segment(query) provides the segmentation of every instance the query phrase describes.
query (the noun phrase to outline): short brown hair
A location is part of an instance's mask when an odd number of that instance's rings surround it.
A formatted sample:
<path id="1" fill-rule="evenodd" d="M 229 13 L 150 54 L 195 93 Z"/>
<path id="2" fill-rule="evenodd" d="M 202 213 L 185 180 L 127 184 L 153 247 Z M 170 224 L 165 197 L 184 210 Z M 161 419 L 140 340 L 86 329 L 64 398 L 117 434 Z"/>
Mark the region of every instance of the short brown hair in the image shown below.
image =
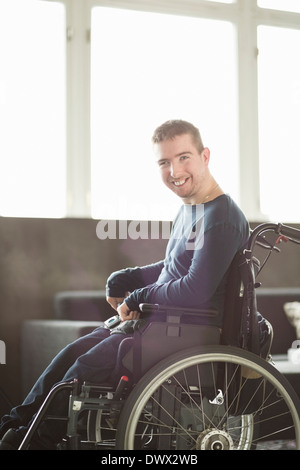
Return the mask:
<path id="1" fill-rule="evenodd" d="M 186 134 L 190 134 L 197 149 L 200 154 L 203 151 L 204 147 L 199 130 L 199 129 L 189 122 L 182 120 L 168 120 L 157 128 L 154 132 L 152 137 L 152 141 L 154 144 L 162 142 L 166 140 L 171 140 L 180 135 Z"/>

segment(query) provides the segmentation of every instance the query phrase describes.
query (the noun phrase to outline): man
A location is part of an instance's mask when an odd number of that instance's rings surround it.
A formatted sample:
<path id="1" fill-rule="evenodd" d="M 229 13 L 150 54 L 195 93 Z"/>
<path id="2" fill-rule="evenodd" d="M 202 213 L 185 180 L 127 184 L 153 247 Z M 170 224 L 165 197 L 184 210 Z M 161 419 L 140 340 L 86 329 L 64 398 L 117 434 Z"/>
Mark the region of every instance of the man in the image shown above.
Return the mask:
<path id="1" fill-rule="evenodd" d="M 237 251 L 246 244 L 249 234 L 249 227 L 244 215 L 228 195 L 225 195 L 209 171 L 210 151 L 203 144 L 198 129 L 184 120 L 168 121 L 156 129 L 153 136 L 154 150 L 163 181 L 184 203 L 175 220 L 164 260 L 151 265 L 138 268 L 129 268 L 113 273 L 107 280 L 107 300 L 117 311 L 123 322 L 140 318 L 139 304 L 145 302 L 188 307 L 207 308 L 217 310 L 218 314 L 212 322 L 221 328 L 227 271 Z M 52 386 L 61 381 L 76 379 L 101 383 L 108 380 L 115 365 L 119 343 L 125 337 L 120 334 L 113 334 L 107 329 L 100 327 L 90 334 L 69 345 L 59 353 L 38 380 L 22 404 L 12 410 L 10 415 L 3 416 L 0 431 L 0 450 L 13 449 L 18 447 L 32 419 Z M 38 438 L 31 445 L 32 449 L 53 449 L 63 435 L 63 431 L 59 432 L 57 426 L 54 431 L 47 423 L 40 427 Z M 63 405 L 57 401 L 57 409 Z"/>
<path id="2" fill-rule="evenodd" d="M 143 268 L 128 269 L 112 274 L 108 280 L 108 302 L 116 309 L 123 320 L 139 318 L 138 305 L 144 302 L 200 308 L 214 308 L 220 312 L 216 320 L 218 325 L 222 326 L 222 312 L 224 297 L 224 287 L 226 283 L 226 272 L 235 254 L 247 241 L 249 234 L 249 227 L 244 215 L 228 195 L 225 195 L 209 171 L 210 152 L 208 148 L 203 146 L 199 131 L 192 125 L 184 121 L 168 121 L 156 130 L 153 137 L 154 150 L 163 181 L 173 192 L 181 198 L 184 204 L 181 208 L 173 226 L 173 231 L 167 249 L 165 260 Z M 125 291 L 132 293 L 124 299 Z M 187 243 L 190 239 L 195 243 Z M 123 301 L 122 306 L 116 306 Z"/>

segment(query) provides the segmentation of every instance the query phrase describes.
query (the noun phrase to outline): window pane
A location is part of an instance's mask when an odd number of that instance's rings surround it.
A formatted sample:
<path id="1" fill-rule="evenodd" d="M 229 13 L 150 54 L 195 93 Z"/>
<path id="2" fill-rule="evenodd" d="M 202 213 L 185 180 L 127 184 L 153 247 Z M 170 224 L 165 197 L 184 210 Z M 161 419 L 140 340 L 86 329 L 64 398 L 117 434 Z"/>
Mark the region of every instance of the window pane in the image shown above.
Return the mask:
<path id="1" fill-rule="evenodd" d="M 300 142 L 299 138 L 300 120 L 300 63 L 299 59 L 300 51 L 300 31 L 262 26 L 258 28 L 258 38 L 259 54 L 258 58 L 259 98 L 260 169 L 261 173 L 261 204 L 262 212 L 269 215 L 273 219 L 300 222 L 300 197 L 299 186 L 300 164 Z"/>
<path id="2" fill-rule="evenodd" d="M 294 12 L 300 12 L 300 1 L 298 0 L 258 0 L 258 6 L 264 8 Z"/>
<path id="3" fill-rule="evenodd" d="M 224 189 L 237 199 L 238 193 L 237 125 L 236 71 L 235 36 L 232 23 L 152 13 L 129 11 L 98 7 L 92 10 L 92 214 L 94 218 L 152 220 L 171 220 L 182 202 L 160 183 L 159 172 L 152 153 L 151 136 L 155 128 L 168 119 L 181 118 L 193 122 L 200 130 L 204 142 L 211 150 L 211 170 Z"/>
<path id="4" fill-rule="evenodd" d="M 0 148 L 0 170 L 1 174 L 0 195 L 0 215 L 5 216 L 59 217 L 65 215 L 65 194 L 66 190 L 65 175 L 65 13 L 63 5 L 55 2 L 24 0 L 1 0 L 0 5 L 0 62 L 1 66 L 0 85 L 0 127 L 1 131 Z"/>

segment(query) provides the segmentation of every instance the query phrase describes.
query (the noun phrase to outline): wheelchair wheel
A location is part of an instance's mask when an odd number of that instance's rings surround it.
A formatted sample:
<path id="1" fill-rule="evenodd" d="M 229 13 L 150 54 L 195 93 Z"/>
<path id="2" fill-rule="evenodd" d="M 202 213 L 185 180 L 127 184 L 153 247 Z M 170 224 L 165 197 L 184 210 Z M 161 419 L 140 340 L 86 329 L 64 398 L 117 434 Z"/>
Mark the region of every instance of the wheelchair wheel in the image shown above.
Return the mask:
<path id="1" fill-rule="evenodd" d="M 266 448 L 271 449 L 272 441 L 287 440 L 300 450 L 300 423 L 299 419 L 300 401 L 290 384 L 270 363 L 251 353 L 237 348 L 222 346 L 207 346 L 203 348 L 193 348 L 179 352 L 163 360 L 146 373 L 134 388 L 127 399 L 120 416 L 116 439 L 116 448 L 126 450 L 243 450 Z"/>

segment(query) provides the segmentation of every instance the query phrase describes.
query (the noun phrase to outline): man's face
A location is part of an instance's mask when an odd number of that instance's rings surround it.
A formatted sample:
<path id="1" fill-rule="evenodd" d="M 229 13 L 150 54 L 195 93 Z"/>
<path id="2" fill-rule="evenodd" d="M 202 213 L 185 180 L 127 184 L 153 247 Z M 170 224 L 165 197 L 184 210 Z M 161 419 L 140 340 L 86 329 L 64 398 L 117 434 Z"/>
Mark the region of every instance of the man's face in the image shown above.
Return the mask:
<path id="1" fill-rule="evenodd" d="M 191 135 L 186 134 L 175 137 L 173 140 L 167 140 L 154 145 L 154 149 L 157 159 L 158 164 L 160 169 L 163 182 L 177 195 L 187 204 L 194 204 L 201 203 L 206 180 L 208 173 L 209 151 L 206 147 L 200 154 L 194 144 Z"/>

